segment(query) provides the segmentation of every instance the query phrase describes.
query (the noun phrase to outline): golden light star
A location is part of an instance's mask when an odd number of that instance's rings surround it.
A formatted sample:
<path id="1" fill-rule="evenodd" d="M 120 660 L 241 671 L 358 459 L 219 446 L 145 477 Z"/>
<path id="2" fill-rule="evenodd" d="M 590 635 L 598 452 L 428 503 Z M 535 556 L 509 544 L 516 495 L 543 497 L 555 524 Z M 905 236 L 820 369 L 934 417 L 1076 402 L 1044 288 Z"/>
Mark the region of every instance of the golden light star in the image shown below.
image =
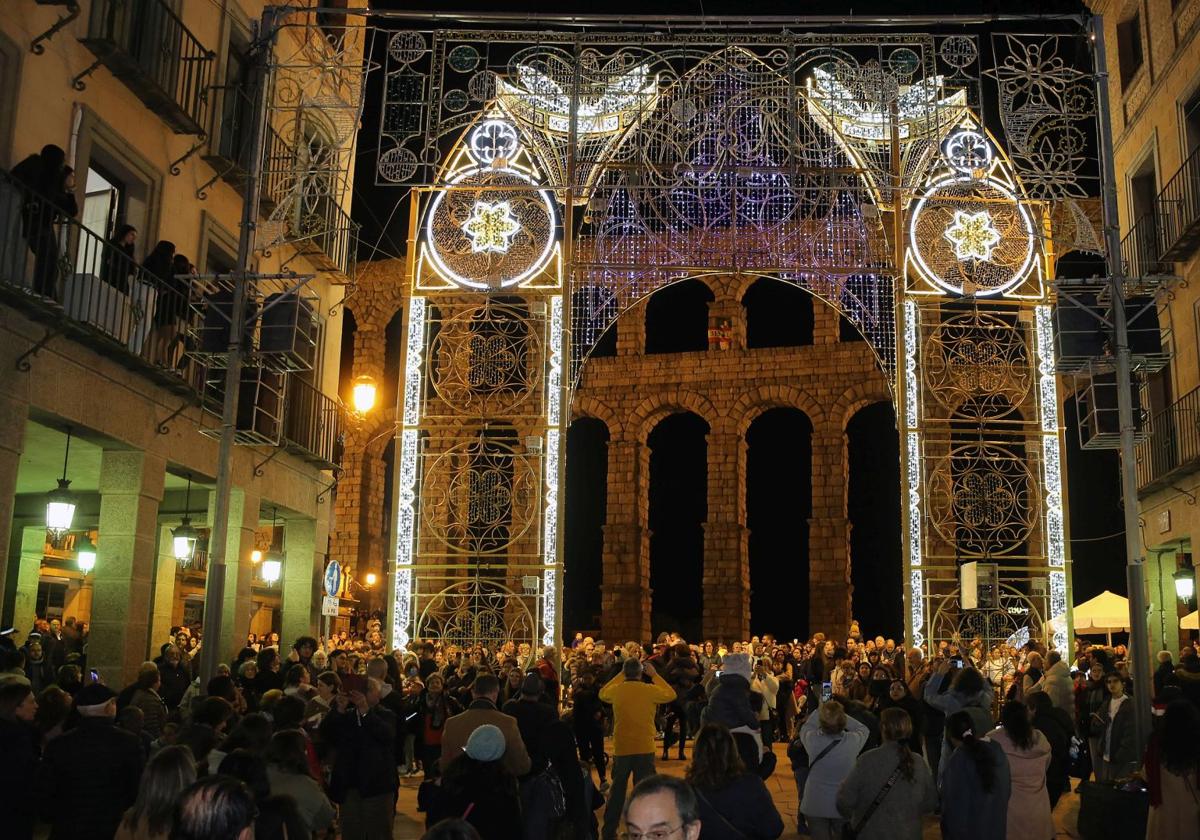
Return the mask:
<path id="1" fill-rule="evenodd" d="M 483 202 L 476 202 L 472 209 L 472 215 L 462 225 L 462 229 L 471 240 L 473 252 L 487 252 L 506 253 L 510 246 L 510 240 L 521 228 L 520 223 L 512 214 L 509 202 L 503 201 L 494 204 Z"/>
<path id="2" fill-rule="evenodd" d="M 944 231 L 944 237 L 954 245 L 956 257 L 963 261 L 971 259 L 984 260 L 990 259 L 993 248 L 1000 242 L 1002 237 L 992 224 L 991 218 L 986 210 L 971 214 L 957 209 L 954 213 L 954 223 Z"/>

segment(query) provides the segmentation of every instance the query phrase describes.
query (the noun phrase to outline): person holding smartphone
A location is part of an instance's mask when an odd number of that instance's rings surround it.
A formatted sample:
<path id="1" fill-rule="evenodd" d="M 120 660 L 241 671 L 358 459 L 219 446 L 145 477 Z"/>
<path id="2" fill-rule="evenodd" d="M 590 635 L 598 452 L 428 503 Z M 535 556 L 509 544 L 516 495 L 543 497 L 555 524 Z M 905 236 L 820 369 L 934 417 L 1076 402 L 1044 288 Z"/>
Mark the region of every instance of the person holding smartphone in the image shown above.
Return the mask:
<path id="1" fill-rule="evenodd" d="M 847 715 L 844 706 L 833 698 L 821 702 L 815 714 L 810 715 L 801 730 L 800 739 L 808 757 L 808 769 L 799 809 L 804 816 L 814 840 L 840 840 L 845 820 L 837 806 L 837 791 L 853 769 L 858 755 L 870 735 L 868 727 Z"/>

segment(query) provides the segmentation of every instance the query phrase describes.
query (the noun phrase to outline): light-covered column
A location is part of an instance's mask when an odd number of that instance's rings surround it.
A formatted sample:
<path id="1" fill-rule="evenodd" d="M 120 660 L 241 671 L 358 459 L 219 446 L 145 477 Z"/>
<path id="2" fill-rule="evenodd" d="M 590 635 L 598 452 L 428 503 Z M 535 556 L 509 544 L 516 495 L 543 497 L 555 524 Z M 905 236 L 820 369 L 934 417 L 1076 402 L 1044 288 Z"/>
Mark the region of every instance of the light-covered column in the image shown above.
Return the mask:
<path id="1" fill-rule="evenodd" d="M 650 534 L 647 526 L 649 449 L 637 441 L 613 440 L 608 445 L 608 488 L 606 521 L 604 527 L 601 631 L 605 639 L 614 645 L 630 640 L 643 640 L 649 637 L 651 630 L 650 612 L 651 594 L 649 578 Z"/>
<path id="2" fill-rule="evenodd" d="M 172 529 L 179 526 L 177 521 L 160 525 L 153 590 L 153 601 L 149 645 L 151 658 L 158 655 L 158 649 L 163 643 L 170 641 L 169 632 L 173 622 L 176 581 L 176 574 L 178 566 L 173 554 L 173 544 Z"/>
<path id="3" fill-rule="evenodd" d="M 249 557 L 254 548 L 254 533 L 258 526 L 260 501 L 258 496 L 250 494 L 241 488 L 233 488 L 230 495 L 228 536 L 225 553 L 227 567 L 225 579 L 222 625 L 222 636 L 221 640 L 204 639 L 205 644 L 220 643 L 220 661 L 230 658 L 243 647 L 249 628 L 251 613 L 251 585 L 255 569 Z M 211 529 L 213 511 L 215 511 L 215 493 L 209 493 L 208 520 Z M 206 610 L 213 607 L 206 604 Z"/>
<path id="4" fill-rule="evenodd" d="M 812 442 L 812 515 L 809 521 L 810 630 L 824 632 L 832 638 L 843 638 L 849 629 L 852 588 L 850 580 L 849 521 L 846 512 L 846 489 L 848 485 L 844 435 L 839 427 L 815 429 Z"/>
<path id="5" fill-rule="evenodd" d="M 104 450 L 101 457 L 99 533 L 96 564 L 93 574 L 93 607 L 88 650 L 89 665 L 99 670 L 110 686 L 123 686 L 132 680 L 148 652 L 152 590 L 154 576 L 158 509 L 163 496 L 166 460 L 152 453 L 126 450 Z"/>
<path id="6" fill-rule="evenodd" d="M 730 432 L 714 432 L 707 435 L 707 519 L 704 525 L 703 608 L 703 637 L 729 640 L 749 638 L 750 626 L 749 534 L 745 524 L 744 488 L 745 484 L 745 441 L 741 435 Z"/>
<path id="7" fill-rule="evenodd" d="M 25 427 L 28 419 L 28 406 L 25 402 L 0 395 L 0 605 L 6 601 L 4 589 L 8 576 L 7 564 L 9 555 L 8 550 L 12 540 L 13 510 L 20 459 L 23 449 Z M 24 633 L 27 629 L 17 623 L 16 627 L 19 633 Z"/>
<path id="8" fill-rule="evenodd" d="M 46 529 L 44 524 L 22 527 L 18 570 L 14 603 L 13 626 L 16 630 L 18 643 L 22 643 L 32 628 L 35 616 L 37 593 L 41 569 L 46 543 Z"/>
<path id="9" fill-rule="evenodd" d="M 285 559 L 282 575 L 281 608 L 282 612 L 281 641 L 283 646 L 291 645 L 297 637 L 314 634 L 321 599 L 317 583 L 320 567 L 317 561 L 316 548 L 317 522 L 310 518 L 290 518 L 285 521 Z"/>

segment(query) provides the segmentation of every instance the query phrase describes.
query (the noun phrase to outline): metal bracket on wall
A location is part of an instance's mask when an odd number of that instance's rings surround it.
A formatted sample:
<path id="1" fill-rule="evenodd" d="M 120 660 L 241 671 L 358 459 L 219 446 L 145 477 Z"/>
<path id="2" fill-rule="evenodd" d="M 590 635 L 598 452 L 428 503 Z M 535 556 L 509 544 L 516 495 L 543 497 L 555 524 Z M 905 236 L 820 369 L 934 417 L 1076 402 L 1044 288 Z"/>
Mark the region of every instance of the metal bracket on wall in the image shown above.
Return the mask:
<path id="1" fill-rule="evenodd" d="M 181 165 L 203 148 L 207 140 L 206 135 L 200 135 L 199 139 L 183 156 L 172 162 L 169 166 L 169 170 L 172 176 L 178 176 L 182 173 Z"/>
<path id="2" fill-rule="evenodd" d="M 1193 493 L 1183 489 L 1177 485 L 1172 484 L 1170 487 L 1182 495 L 1186 497 L 1186 503 L 1190 506 L 1195 506 L 1197 503 L 1197 496 Z"/>
<path id="3" fill-rule="evenodd" d="M 42 338 L 31 346 L 26 352 L 17 357 L 14 364 L 16 370 L 22 372 L 30 372 L 32 365 L 30 359 L 35 356 L 49 343 L 51 339 L 58 335 L 59 331 L 51 328 L 47 328 Z"/>
<path id="4" fill-rule="evenodd" d="M 101 59 L 98 59 L 70 80 L 74 90 L 82 92 L 86 89 L 86 83 L 82 80 L 91 75 L 103 63 Z"/>
<path id="5" fill-rule="evenodd" d="M 31 52 L 36 55 L 40 55 L 45 52 L 45 48 L 41 42 L 50 40 L 59 31 L 68 25 L 79 16 L 81 9 L 77 2 L 72 1 L 67 3 L 67 14 L 61 17 L 47 30 L 35 38 L 30 45 Z"/>
<path id="6" fill-rule="evenodd" d="M 167 435 L 170 430 L 169 423 L 173 420 L 181 415 L 183 411 L 195 404 L 195 402 L 190 400 L 184 402 L 180 407 L 173 412 L 159 424 L 156 429 L 157 433 L 161 435 Z"/>
<path id="7" fill-rule="evenodd" d="M 265 474 L 264 467 L 283 452 L 283 447 L 276 447 L 273 453 L 263 461 L 255 465 L 253 469 L 253 475 L 256 477 L 261 477 Z"/>
<path id="8" fill-rule="evenodd" d="M 331 483 L 320 492 L 316 498 L 316 504 L 323 504 L 325 496 L 336 489 L 340 480 L 341 471 L 337 470 Z"/>

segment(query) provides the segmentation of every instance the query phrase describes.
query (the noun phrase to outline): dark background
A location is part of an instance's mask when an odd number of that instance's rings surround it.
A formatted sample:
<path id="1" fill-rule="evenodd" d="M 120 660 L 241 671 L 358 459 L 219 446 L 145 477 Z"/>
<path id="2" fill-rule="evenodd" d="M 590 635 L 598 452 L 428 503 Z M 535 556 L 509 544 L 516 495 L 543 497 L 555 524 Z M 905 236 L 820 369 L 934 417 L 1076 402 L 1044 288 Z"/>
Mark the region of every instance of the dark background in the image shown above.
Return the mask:
<path id="1" fill-rule="evenodd" d="M 802 636 L 822 628 L 807 627 L 807 500 L 809 446 L 797 417 L 771 411 L 757 422 L 748 437 L 747 510 L 750 531 L 752 628 L 755 633 L 772 632 L 781 637 Z M 899 636 L 902 632 L 898 441 L 892 407 L 882 403 L 859 412 L 847 427 L 854 613 L 867 633 Z M 655 630 L 678 626 L 694 639 L 697 633 L 703 539 L 705 462 L 702 420 L 684 414 L 661 424 L 651 437 L 651 515 Z M 1110 451 L 1083 451 L 1079 446 L 1072 399 L 1063 418 L 1075 603 L 1106 590 L 1125 593 L 1123 537 L 1117 453 Z M 576 421 L 567 439 L 565 631 L 597 628 L 599 619 L 607 434 L 598 420 Z M 612 0 L 601 7 L 583 2 L 536 3 L 513 1 L 502 10 L 529 16 L 510 28 L 539 29 L 539 13 L 568 14 L 848 15 L 1074 13 L 1084 10 L 1079 2 L 872 2 L 838 3 L 734 2 L 653 3 Z M 353 215 L 362 225 L 361 259 L 402 257 L 407 233 L 407 194 L 403 189 L 374 187 L 381 77 L 377 72 L 369 78 L 359 144 Z M 373 7 L 453 12 L 501 11 L 495 4 L 481 2 L 419 3 L 374 0 Z M 665 318 L 657 327 L 662 341 L 685 340 L 671 335 L 672 323 L 687 331 L 684 322 Z M 411 21 L 382 26 L 433 28 L 432 22 Z"/>

